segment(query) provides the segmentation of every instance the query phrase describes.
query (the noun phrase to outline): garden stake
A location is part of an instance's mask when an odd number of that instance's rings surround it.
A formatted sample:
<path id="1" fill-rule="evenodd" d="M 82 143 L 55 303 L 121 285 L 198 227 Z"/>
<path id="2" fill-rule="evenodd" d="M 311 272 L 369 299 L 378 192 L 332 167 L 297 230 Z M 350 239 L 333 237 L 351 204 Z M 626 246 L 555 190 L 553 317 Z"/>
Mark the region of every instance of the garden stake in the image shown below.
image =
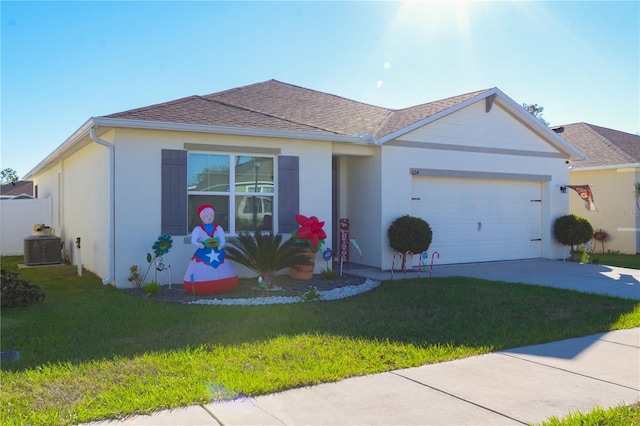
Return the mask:
<path id="1" fill-rule="evenodd" d="M 190 276 L 192 288 L 192 293 L 194 301 L 195 299 L 195 281 L 194 274 L 191 274 Z"/>
<path id="2" fill-rule="evenodd" d="M 407 258 L 411 257 L 410 258 L 412 259 L 414 255 L 414 253 L 410 251 L 407 251 L 405 254 L 403 261 L 403 275 L 406 280 L 406 272 L 407 266 L 406 268 Z"/>
<path id="3" fill-rule="evenodd" d="M 428 253 L 427 251 L 423 251 L 420 256 L 420 259 L 418 267 L 418 278 L 421 278 L 421 268 L 423 264 L 422 261 L 422 259 L 426 259 L 428 257 Z"/>
<path id="4" fill-rule="evenodd" d="M 391 277 L 391 280 L 393 280 L 395 264 L 395 259 L 397 254 L 398 255 L 401 257 L 402 257 L 402 253 L 397 251 L 395 252 L 394 253 L 392 259 Z"/>
<path id="5" fill-rule="evenodd" d="M 332 257 L 332 249 L 327 247 L 323 253 L 323 258 L 326 262 L 326 269 L 329 270 L 330 265 L 329 263 Z"/>
<path id="6" fill-rule="evenodd" d="M 437 255 L 438 260 L 440 256 L 439 253 L 440 252 L 435 251 L 432 255 L 430 269 L 430 279 L 432 276 L 432 272 L 434 256 Z"/>

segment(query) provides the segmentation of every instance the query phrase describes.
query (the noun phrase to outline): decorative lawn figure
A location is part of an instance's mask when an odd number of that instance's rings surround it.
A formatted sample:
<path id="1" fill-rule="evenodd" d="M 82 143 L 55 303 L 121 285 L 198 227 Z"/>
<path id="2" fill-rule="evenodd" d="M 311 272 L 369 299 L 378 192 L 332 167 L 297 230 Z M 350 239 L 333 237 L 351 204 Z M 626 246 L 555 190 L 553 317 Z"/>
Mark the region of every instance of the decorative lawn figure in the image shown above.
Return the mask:
<path id="1" fill-rule="evenodd" d="M 184 279 L 184 287 L 187 292 L 196 295 L 223 293 L 231 291 L 237 287 L 239 280 L 231 261 L 225 261 L 225 252 L 224 247 L 225 243 L 224 230 L 218 223 L 214 224 L 215 211 L 212 205 L 204 204 L 199 207 L 198 212 L 202 224 L 193 229 L 191 242 L 197 249 L 188 266 Z"/>

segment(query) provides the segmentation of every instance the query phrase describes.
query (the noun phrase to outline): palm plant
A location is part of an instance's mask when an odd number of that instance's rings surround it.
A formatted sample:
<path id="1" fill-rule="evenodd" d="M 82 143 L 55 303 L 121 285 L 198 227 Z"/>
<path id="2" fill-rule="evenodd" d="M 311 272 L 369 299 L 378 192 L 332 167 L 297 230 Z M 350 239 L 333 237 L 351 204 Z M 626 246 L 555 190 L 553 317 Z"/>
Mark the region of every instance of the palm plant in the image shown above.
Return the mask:
<path id="1" fill-rule="evenodd" d="M 244 266 L 258 274 L 259 278 L 266 287 L 272 288 L 277 271 L 299 265 L 309 265 L 310 261 L 305 254 L 305 247 L 294 243 L 293 239 L 289 239 L 282 243 L 282 234 L 264 233 L 258 232 L 252 233 L 244 231 L 238 234 L 238 236 L 230 239 L 225 247 L 226 258 Z"/>

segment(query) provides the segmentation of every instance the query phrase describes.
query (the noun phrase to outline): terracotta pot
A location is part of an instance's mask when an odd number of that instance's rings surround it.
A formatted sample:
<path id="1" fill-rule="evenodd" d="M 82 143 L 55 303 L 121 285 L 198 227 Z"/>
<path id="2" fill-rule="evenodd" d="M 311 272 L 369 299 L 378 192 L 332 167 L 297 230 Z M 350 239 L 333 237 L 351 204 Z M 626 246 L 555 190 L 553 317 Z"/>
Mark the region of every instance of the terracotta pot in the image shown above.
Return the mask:
<path id="1" fill-rule="evenodd" d="M 292 279 L 301 280 L 308 280 L 312 278 L 314 270 L 315 264 L 316 253 L 311 251 L 310 249 L 306 249 L 304 254 L 308 257 L 312 264 L 313 265 L 299 265 L 295 267 L 290 267 L 289 274 Z"/>

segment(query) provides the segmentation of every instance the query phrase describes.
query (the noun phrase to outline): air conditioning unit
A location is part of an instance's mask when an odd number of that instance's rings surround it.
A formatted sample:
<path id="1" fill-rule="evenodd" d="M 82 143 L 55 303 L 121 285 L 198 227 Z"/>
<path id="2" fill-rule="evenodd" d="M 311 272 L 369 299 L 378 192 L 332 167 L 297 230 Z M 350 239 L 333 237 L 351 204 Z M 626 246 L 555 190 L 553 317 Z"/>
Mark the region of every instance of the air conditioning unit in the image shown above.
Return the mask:
<path id="1" fill-rule="evenodd" d="M 29 266 L 37 265 L 56 264 L 62 263 L 61 258 L 61 238 L 54 235 L 32 235 L 24 239 L 24 263 Z"/>

